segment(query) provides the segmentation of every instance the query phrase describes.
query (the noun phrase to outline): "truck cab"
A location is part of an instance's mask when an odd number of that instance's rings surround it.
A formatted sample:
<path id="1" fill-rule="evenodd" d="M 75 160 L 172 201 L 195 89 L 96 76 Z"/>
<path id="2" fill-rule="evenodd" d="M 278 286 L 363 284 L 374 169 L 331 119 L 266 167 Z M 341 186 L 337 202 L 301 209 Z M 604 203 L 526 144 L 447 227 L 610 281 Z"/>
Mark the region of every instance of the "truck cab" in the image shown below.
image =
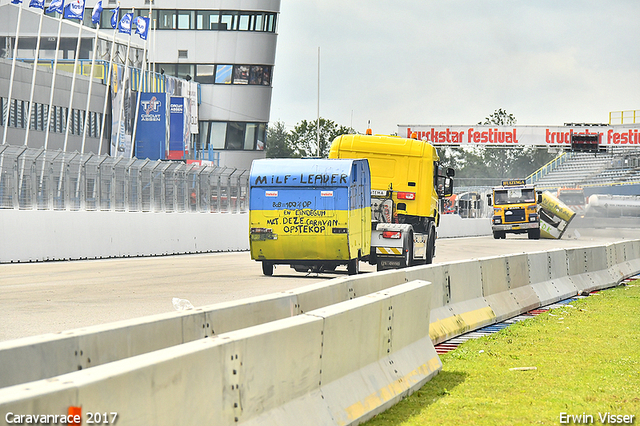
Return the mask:
<path id="1" fill-rule="evenodd" d="M 418 264 L 431 263 L 435 253 L 436 227 L 439 223 L 440 215 L 438 207 L 439 198 L 452 195 L 454 171 L 441 166 L 438 155 L 434 147 L 428 143 L 420 140 L 382 135 L 358 135 L 353 134 L 340 136 L 332 142 L 329 158 L 354 159 L 363 158 L 368 160 L 371 172 L 371 205 L 372 223 L 371 250 L 368 263 L 377 265 L 377 269 L 400 268 Z"/>
<path id="2" fill-rule="evenodd" d="M 493 206 L 492 227 L 493 235 L 495 239 L 505 239 L 507 233 L 512 233 L 516 234 L 527 233 L 529 239 L 540 239 L 540 217 L 537 203 L 541 200 L 533 185 L 527 185 L 524 180 L 510 180 L 508 181 L 503 181 L 501 186 L 493 188 L 492 195 L 488 195 L 488 205 Z"/>

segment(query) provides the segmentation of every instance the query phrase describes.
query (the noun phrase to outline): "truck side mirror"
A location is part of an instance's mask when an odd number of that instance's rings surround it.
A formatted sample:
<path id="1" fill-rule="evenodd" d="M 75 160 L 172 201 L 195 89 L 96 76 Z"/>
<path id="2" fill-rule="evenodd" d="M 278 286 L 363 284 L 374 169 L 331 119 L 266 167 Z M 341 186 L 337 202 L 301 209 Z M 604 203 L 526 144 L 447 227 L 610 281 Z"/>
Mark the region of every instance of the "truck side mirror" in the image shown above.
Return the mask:
<path id="1" fill-rule="evenodd" d="M 542 203 L 542 194 L 541 192 L 537 192 L 537 202 L 538 204 Z"/>
<path id="2" fill-rule="evenodd" d="M 492 198 L 491 194 L 487 194 L 487 198 L 488 206 L 492 206 Z"/>
<path id="3" fill-rule="evenodd" d="M 451 168 L 447 168 L 446 173 L 447 177 L 455 177 L 455 170 Z"/>
<path id="4" fill-rule="evenodd" d="M 444 192 L 443 196 L 445 197 L 449 197 L 453 195 L 453 179 L 447 178 L 445 179 Z"/>

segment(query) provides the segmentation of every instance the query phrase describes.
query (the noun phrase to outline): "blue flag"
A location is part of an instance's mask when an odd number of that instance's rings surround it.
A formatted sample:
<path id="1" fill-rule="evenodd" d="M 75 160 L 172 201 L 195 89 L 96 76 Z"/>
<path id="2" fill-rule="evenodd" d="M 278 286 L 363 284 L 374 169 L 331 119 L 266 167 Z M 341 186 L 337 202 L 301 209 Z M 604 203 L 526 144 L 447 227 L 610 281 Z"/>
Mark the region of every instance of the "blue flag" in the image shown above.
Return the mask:
<path id="1" fill-rule="evenodd" d="M 71 0 L 68 4 L 64 6 L 64 19 L 72 19 L 83 20 L 84 16 L 85 0 Z"/>
<path id="2" fill-rule="evenodd" d="M 60 14 L 64 13 L 63 12 L 64 6 L 64 0 L 52 0 L 49 7 L 48 7 L 46 11 L 47 13 L 56 12 Z"/>
<path id="3" fill-rule="evenodd" d="M 38 8 L 44 10 L 44 0 L 31 0 L 29 6 L 30 7 L 34 8 Z"/>
<path id="4" fill-rule="evenodd" d="M 131 29 L 133 17 L 133 13 L 128 13 L 123 16 L 118 25 L 118 31 L 121 33 L 131 34 Z"/>
<path id="5" fill-rule="evenodd" d="M 102 0 L 98 0 L 93 10 L 92 17 L 92 23 L 97 25 L 98 24 L 99 24 L 101 14 L 103 10 L 102 4 Z"/>
<path id="6" fill-rule="evenodd" d="M 111 26 L 114 30 L 116 27 L 118 22 L 119 12 L 119 5 L 117 8 L 112 11 L 111 24 Z"/>
<path id="7" fill-rule="evenodd" d="M 150 20 L 151 19 L 140 16 L 139 15 L 136 19 L 136 34 L 138 34 L 143 40 L 147 40 L 148 35 L 149 25 Z"/>
<path id="8" fill-rule="evenodd" d="M 14 4 L 21 4 L 22 2 L 22 0 L 11 0 L 11 3 Z"/>

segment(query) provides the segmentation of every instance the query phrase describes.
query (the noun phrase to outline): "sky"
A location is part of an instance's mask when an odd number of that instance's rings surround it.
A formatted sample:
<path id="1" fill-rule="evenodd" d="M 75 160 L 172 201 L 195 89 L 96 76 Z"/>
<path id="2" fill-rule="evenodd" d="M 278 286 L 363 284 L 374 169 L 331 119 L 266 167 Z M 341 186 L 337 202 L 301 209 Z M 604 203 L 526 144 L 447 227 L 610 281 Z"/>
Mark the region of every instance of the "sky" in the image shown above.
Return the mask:
<path id="1" fill-rule="evenodd" d="M 399 125 L 474 125 L 501 108 L 514 115 L 518 125 L 562 125 L 566 123 L 608 123 L 610 111 L 640 110 L 640 34 L 637 30 L 640 4 L 637 0 L 326 0 L 281 0 L 270 121 L 282 121 L 290 131 L 301 120 L 316 120 L 318 100 L 318 47 L 320 51 L 320 116 L 363 133 L 369 121 L 374 133 L 395 134 Z"/>

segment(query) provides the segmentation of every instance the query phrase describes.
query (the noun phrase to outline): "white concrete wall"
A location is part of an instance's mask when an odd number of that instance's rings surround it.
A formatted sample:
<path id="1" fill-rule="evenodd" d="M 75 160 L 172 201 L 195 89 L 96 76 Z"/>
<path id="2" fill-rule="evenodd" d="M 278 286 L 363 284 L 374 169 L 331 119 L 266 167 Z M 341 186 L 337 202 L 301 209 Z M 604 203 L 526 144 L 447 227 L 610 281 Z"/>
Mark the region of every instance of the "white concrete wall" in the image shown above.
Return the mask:
<path id="1" fill-rule="evenodd" d="M 248 214 L 212 213 L 169 213 L 90 211 L 52 211 L 0 209 L 0 263 L 54 260 L 162 255 L 173 254 L 248 250 Z"/>
<path id="2" fill-rule="evenodd" d="M 464 237 L 475 236 L 492 235 L 492 232 L 490 219 L 486 218 L 464 219 L 456 214 L 441 215 L 439 227 L 437 229 L 437 234 L 439 238 L 445 238 Z"/>

